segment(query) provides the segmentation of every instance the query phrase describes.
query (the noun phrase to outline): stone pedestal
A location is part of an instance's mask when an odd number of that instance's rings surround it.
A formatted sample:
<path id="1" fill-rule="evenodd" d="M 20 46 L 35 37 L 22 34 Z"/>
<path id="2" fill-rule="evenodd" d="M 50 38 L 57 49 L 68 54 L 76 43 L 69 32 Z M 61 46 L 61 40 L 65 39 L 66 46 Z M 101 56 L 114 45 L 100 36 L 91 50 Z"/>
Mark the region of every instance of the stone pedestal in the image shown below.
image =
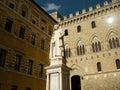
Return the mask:
<path id="1" fill-rule="evenodd" d="M 64 64 L 59 64 L 57 63 L 56 65 L 54 64 L 51 65 L 47 67 L 46 66 L 47 78 L 46 90 L 70 90 L 69 81 L 69 77 L 70 73 L 69 75 L 70 68 L 69 68 Z M 59 61 L 58 59 L 57 61 Z"/>

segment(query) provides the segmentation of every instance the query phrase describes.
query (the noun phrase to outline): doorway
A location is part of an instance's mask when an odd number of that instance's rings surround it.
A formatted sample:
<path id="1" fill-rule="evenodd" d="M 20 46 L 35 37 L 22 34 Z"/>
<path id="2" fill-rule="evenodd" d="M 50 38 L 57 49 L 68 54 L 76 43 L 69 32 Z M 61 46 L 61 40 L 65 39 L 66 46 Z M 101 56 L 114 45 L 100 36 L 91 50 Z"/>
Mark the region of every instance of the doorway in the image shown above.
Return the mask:
<path id="1" fill-rule="evenodd" d="M 72 76 L 71 79 L 71 86 L 72 90 L 81 90 L 81 83 L 80 76 L 76 75 L 74 76 Z"/>

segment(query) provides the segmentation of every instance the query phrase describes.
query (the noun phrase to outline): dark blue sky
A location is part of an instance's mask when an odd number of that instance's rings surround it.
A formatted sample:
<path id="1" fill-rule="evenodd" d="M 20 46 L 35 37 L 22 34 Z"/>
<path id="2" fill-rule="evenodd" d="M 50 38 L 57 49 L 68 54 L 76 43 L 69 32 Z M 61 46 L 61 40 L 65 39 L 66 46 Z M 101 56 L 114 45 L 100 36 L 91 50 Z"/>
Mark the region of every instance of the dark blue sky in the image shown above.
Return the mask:
<path id="1" fill-rule="evenodd" d="M 80 11 L 81 12 L 84 8 L 88 10 L 89 7 L 92 6 L 95 8 L 96 4 L 98 4 L 98 3 L 103 6 L 103 2 L 106 0 L 35 0 L 35 2 L 43 8 L 49 13 L 56 11 L 57 11 L 63 16 L 67 16 L 71 13 L 74 13 L 74 15 L 76 11 Z M 107 0 L 105 1 L 111 2 L 111 0 Z"/>

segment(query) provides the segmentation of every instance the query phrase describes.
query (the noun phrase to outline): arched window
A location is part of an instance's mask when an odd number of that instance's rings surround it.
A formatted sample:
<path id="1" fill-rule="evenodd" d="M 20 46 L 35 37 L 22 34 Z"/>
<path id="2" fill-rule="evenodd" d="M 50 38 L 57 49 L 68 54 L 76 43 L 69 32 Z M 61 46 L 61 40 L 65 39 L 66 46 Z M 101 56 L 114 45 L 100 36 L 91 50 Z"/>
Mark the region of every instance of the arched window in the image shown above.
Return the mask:
<path id="1" fill-rule="evenodd" d="M 116 36 L 116 42 L 118 48 L 119 46 L 119 40 Z"/>
<path id="2" fill-rule="evenodd" d="M 120 69 L 120 60 L 118 59 L 116 59 L 116 68 L 119 69 Z"/>
<path id="3" fill-rule="evenodd" d="M 120 47 L 120 45 L 118 37 L 114 37 L 114 38 L 109 39 L 109 43 L 110 49 L 116 48 Z"/>
<path id="4" fill-rule="evenodd" d="M 93 42 L 92 44 L 92 49 L 94 53 L 95 51 L 95 47 Z"/>
<path id="5" fill-rule="evenodd" d="M 98 51 L 101 51 L 101 44 L 102 43 L 98 42 Z"/>
<path id="6" fill-rule="evenodd" d="M 81 26 L 79 26 L 81 25 L 77 26 L 77 32 L 81 32 Z"/>
<path id="7" fill-rule="evenodd" d="M 95 21 L 92 21 L 91 23 L 91 27 L 94 28 L 96 28 L 96 24 Z"/>
<path id="8" fill-rule="evenodd" d="M 80 45 L 78 46 L 77 47 L 77 55 L 84 55 L 85 53 L 85 49 L 84 45 Z"/>
<path id="9" fill-rule="evenodd" d="M 80 53 L 79 50 L 79 46 L 77 46 L 77 55 L 81 54 Z"/>
<path id="10" fill-rule="evenodd" d="M 113 46 L 115 49 L 116 47 L 116 43 L 114 38 L 112 38 Z"/>
<path id="11" fill-rule="evenodd" d="M 85 54 L 85 49 L 83 44 L 82 50 L 83 48 L 82 52 L 83 50 L 83 54 Z"/>
<path id="12" fill-rule="evenodd" d="M 97 52 L 101 51 L 101 44 L 98 40 L 98 42 L 93 42 L 92 44 L 92 48 L 93 52 Z"/>
<path id="13" fill-rule="evenodd" d="M 111 49 L 113 48 L 111 39 L 109 39 L 109 45 Z"/>
<path id="14" fill-rule="evenodd" d="M 85 53 L 85 47 L 83 41 L 79 41 L 77 47 L 77 55 L 84 55 Z"/>
<path id="15" fill-rule="evenodd" d="M 80 45 L 80 55 L 82 55 L 82 47 Z"/>
<path id="16" fill-rule="evenodd" d="M 65 36 L 68 36 L 68 30 L 66 28 L 65 32 Z"/>
<path id="17" fill-rule="evenodd" d="M 98 45 L 96 41 L 95 44 L 95 51 L 98 52 Z"/>
<path id="18" fill-rule="evenodd" d="M 65 50 L 65 54 L 66 58 L 71 57 L 71 52 L 70 48 L 66 48 Z"/>
<path id="19" fill-rule="evenodd" d="M 97 68 L 98 72 L 102 71 L 101 64 L 99 61 L 97 64 Z"/>

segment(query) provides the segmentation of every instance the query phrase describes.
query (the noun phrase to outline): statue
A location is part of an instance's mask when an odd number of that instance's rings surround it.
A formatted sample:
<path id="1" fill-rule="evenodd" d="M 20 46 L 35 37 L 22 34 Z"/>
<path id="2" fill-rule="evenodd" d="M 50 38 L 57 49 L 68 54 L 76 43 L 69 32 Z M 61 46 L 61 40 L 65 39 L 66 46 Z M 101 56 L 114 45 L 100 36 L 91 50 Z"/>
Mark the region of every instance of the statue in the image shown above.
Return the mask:
<path id="1" fill-rule="evenodd" d="M 50 59 L 57 57 L 61 57 L 64 56 L 64 51 L 63 53 L 64 50 L 63 45 L 64 47 L 64 43 L 63 38 L 64 34 L 62 30 L 60 28 L 59 30 L 59 25 L 55 25 L 54 27 L 54 31 L 51 39 L 50 46 Z"/>

